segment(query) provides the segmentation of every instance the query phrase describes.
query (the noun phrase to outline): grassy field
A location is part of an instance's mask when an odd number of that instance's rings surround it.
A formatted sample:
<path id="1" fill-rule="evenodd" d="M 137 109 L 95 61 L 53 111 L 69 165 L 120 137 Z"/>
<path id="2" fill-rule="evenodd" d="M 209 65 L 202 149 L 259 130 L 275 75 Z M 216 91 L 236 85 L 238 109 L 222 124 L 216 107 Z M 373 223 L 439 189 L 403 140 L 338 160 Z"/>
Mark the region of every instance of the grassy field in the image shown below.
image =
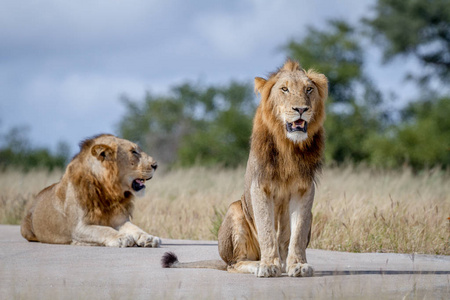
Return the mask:
<path id="1" fill-rule="evenodd" d="M 450 173 L 440 171 L 429 171 L 414 175 L 409 169 L 397 171 L 380 171 L 359 167 L 325 168 L 318 185 L 313 211 L 314 219 L 310 248 L 357 252 L 386 252 L 439 254 L 450 255 Z M 243 189 L 244 168 L 230 169 L 193 167 L 189 169 L 180 169 L 169 171 L 159 170 L 153 180 L 148 183 L 145 197 L 137 199 L 133 221 L 139 226 L 150 233 L 162 237 L 180 239 L 214 239 L 222 216 L 231 202 L 240 199 Z M 0 173 L 0 224 L 20 224 L 26 203 L 42 188 L 57 181 L 62 176 L 60 172 L 49 173 L 42 171 L 24 173 L 10 171 Z"/>

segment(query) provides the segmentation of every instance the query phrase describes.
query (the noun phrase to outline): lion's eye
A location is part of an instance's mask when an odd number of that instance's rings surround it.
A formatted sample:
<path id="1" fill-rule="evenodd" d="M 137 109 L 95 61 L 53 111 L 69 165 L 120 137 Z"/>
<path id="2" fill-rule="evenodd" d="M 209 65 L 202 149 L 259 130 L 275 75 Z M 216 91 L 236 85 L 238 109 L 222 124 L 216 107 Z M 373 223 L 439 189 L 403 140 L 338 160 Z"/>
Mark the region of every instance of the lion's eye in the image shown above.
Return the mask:
<path id="1" fill-rule="evenodd" d="M 313 91 L 313 88 L 311 87 L 307 87 L 306 89 L 306 93 L 309 94 Z"/>
<path id="2" fill-rule="evenodd" d="M 135 150 L 133 150 L 131 151 L 133 155 L 140 156 L 140 153 Z"/>
<path id="3" fill-rule="evenodd" d="M 289 92 L 289 89 L 287 87 L 283 87 L 280 89 L 284 92 Z"/>

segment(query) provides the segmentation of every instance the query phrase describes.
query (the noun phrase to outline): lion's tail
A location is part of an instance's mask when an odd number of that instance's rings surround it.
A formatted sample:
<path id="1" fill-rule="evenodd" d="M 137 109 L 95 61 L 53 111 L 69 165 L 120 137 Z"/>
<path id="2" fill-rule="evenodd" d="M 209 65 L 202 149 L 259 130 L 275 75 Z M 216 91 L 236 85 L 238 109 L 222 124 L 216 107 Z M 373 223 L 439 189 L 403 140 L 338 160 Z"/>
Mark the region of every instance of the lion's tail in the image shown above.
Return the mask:
<path id="1" fill-rule="evenodd" d="M 183 263 L 179 262 L 177 257 L 175 253 L 171 252 L 166 252 L 162 257 L 161 264 L 163 268 L 205 268 L 223 270 L 227 270 L 227 265 L 224 261 L 220 260 L 206 260 L 194 262 L 189 262 Z"/>

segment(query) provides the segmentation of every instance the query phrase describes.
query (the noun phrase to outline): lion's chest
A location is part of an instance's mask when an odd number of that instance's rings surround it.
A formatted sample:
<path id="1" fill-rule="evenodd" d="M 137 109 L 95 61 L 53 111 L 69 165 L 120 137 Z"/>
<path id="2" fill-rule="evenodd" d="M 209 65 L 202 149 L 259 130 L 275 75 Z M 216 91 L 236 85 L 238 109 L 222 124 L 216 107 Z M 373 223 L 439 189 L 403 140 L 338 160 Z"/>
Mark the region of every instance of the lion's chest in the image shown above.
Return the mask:
<path id="1" fill-rule="evenodd" d="M 109 226 L 115 228 L 119 227 L 125 223 L 129 219 L 130 215 L 129 209 L 125 206 L 115 203 L 108 207 L 101 205 L 94 205 L 85 208 L 86 210 L 85 219 L 86 217 L 86 223 L 90 224 L 95 225 Z"/>
<path id="2" fill-rule="evenodd" d="M 275 211 L 282 211 L 287 210 L 292 199 L 297 199 L 302 198 L 305 193 L 309 188 L 310 184 L 303 181 L 293 181 L 289 182 L 282 182 L 275 185 L 271 183 L 264 188 L 265 197 L 271 202 L 273 206 Z"/>
<path id="3" fill-rule="evenodd" d="M 122 226 L 125 222 L 129 220 L 129 218 L 128 216 L 123 214 L 119 214 L 111 217 L 109 226 L 110 226 L 117 229 L 118 227 Z"/>
<path id="4" fill-rule="evenodd" d="M 273 211 L 275 219 L 280 218 L 289 212 L 289 208 L 290 202 L 294 199 L 302 199 L 307 190 L 309 190 L 312 182 L 307 183 L 304 181 L 276 181 L 258 182 L 258 180 L 254 180 L 251 185 L 249 194 L 250 204 L 254 211 L 258 207 L 263 210 L 267 209 Z"/>

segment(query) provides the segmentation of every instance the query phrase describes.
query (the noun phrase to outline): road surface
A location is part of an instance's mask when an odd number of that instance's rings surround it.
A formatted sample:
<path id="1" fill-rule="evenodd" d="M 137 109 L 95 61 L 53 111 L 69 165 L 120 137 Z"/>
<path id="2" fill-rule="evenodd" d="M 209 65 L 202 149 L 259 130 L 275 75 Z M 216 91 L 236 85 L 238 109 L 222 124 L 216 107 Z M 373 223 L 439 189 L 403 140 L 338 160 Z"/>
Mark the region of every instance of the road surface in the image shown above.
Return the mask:
<path id="1" fill-rule="evenodd" d="M 443 256 L 373 253 L 360 254 L 307 249 L 308 262 L 316 269 L 315 278 L 292 278 L 284 276 L 277 278 L 258 278 L 250 274 L 232 274 L 225 271 L 202 269 L 162 269 L 159 261 L 164 252 L 173 250 L 178 256 L 180 261 L 192 261 L 210 259 L 219 259 L 216 241 L 197 241 L 162 239 L 162 248 L 119 248 L 55 245 L 28 242 L 21 237 L 19 226 L 0 225 L 0 299 L 403 299 L 450 299 L 450 256 Z"/>

